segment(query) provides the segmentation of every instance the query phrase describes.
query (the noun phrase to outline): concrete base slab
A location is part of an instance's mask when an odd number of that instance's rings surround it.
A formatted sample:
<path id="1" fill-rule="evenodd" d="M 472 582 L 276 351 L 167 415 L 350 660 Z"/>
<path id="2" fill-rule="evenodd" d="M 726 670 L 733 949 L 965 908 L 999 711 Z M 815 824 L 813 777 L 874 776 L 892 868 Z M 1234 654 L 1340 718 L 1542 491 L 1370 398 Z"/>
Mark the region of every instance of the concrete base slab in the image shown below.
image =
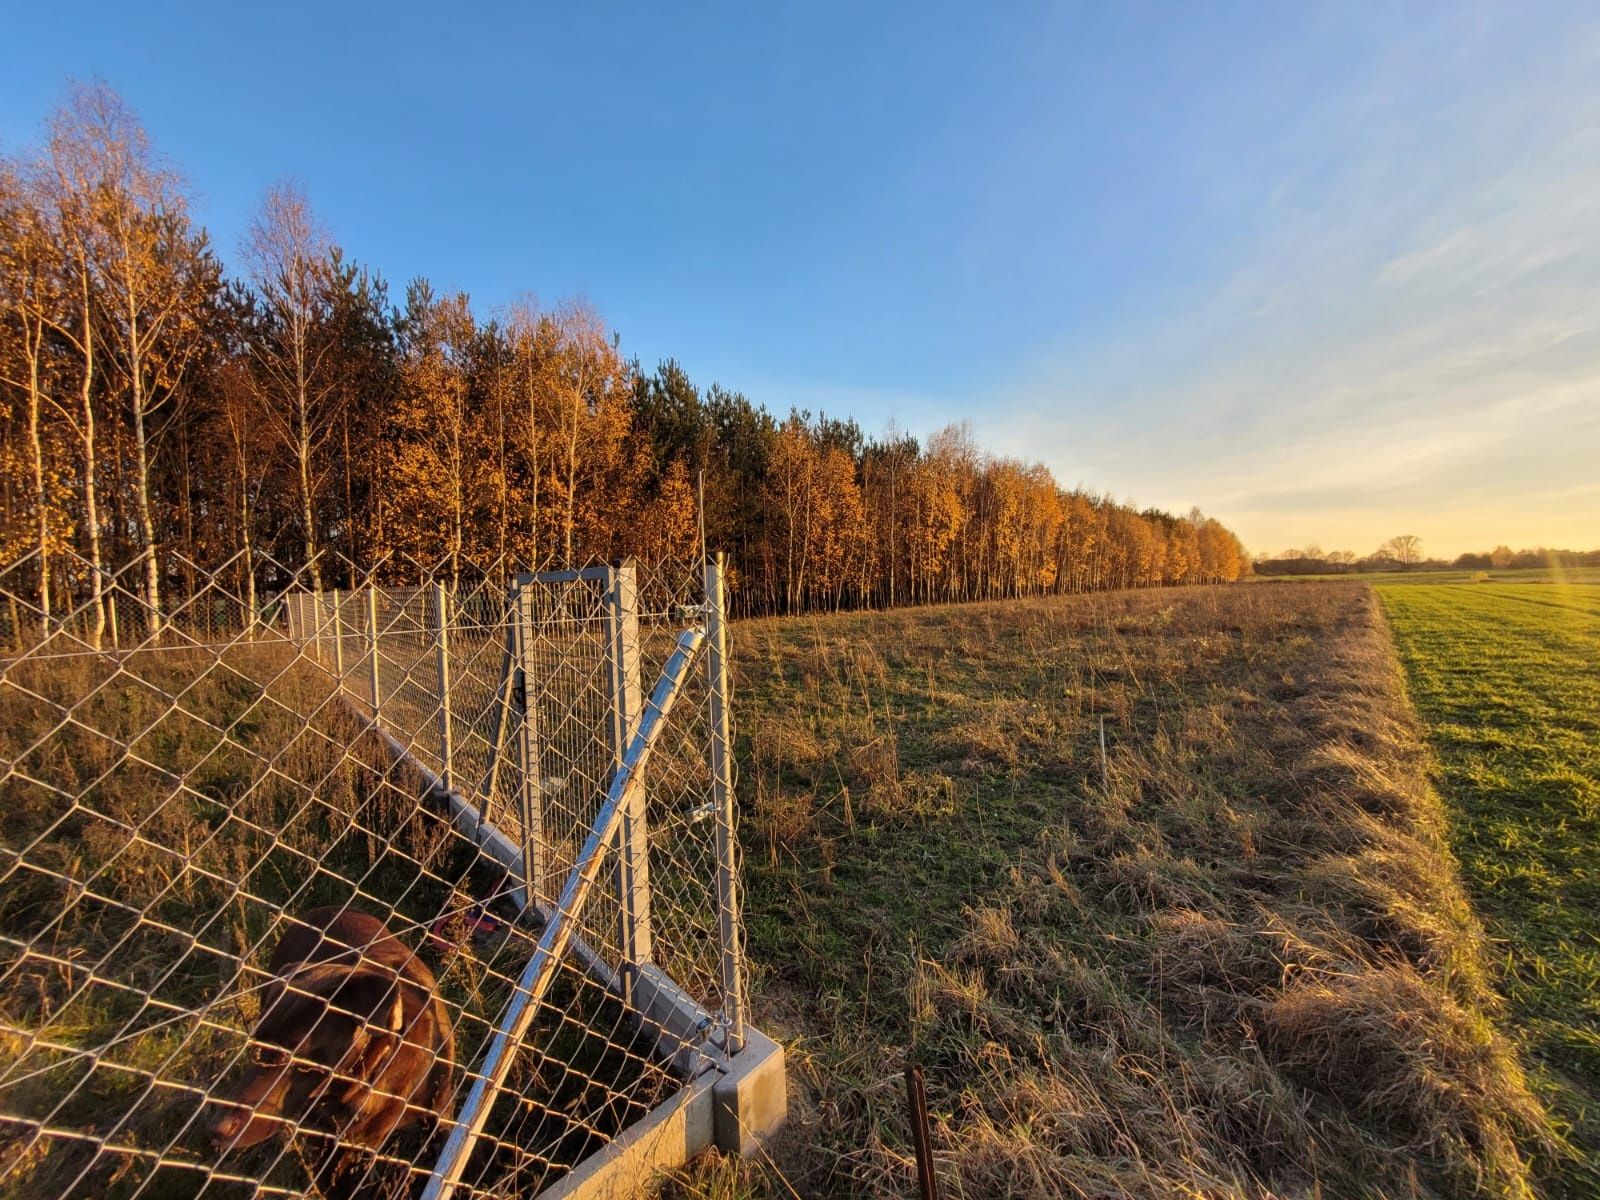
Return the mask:
<path id="1" fill-rule="evenodd" d="M 610 1144 L 588 1156 L 566 1175 L 540 1193 L 540 1200 L 626 1200 L 643 1194 L 654 1176 L 679 1167 L 713 1143 L 713 1102 L 709 1076 L 698 1083 L 687 1084 L 678 1093 L 638 1121 Z"/>
<path id="2" fill-rule="evenodd" d="M 716 1145 L 721 1149 L 743 1155 L 753 1154 L 784 1125 L 787 1115 L 787 1092 L 784 1051 L 781 1046 L 754 1028 L 747 1027 L 745 1046 L 727 1060 L 724 1072 L 713 1086 Z"/>
<path id="3" fill-rule="evenodd" d="M 622 1132 L 613 1142 L 584 1159 L 571 1172 L 540 1193 L 540 1200 L 620 1200 L 645 1194 L 655 1176 L 677 1168 L 713 1145 L 727 1152 L 751 1154 L 782 1128 L 788 1111 L 783 1048 L 755 1029 L 747 1029 L 746 1045 L 737 1055 L 718 1061 L 717 1068 L 684 1085 L 680 1091 Z"/>

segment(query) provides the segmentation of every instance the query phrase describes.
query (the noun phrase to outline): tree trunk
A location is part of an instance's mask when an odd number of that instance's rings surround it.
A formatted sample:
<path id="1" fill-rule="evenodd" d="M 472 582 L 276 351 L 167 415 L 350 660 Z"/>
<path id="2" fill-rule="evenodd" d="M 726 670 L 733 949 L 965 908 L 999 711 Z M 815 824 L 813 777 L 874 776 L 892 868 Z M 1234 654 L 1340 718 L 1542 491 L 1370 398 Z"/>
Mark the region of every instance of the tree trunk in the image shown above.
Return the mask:
<path id="1" fill-rule="evenodd" d="M 129 394 L 135 441 L 135 502 L 145 564 L 145 602 L 148 612 L 148 635 L 154 639 L 162 630 L 159 553 L 154 525 L 150 493 L 150 459 L 148 439 L 145 383 L 143 373 L 144 334 L 141 330 L 138 300 L 140 289 L 132 279 L 127 261 L 128 250 L 125 246 L 123 269 L 128 322 L 127 335 Z"/>
<path id="2" fill-rule="evenodd" d="M 579 406 L 581 402 L 581 388 L 574 398 L 571 429 L 568 437 L 566 506 L 564 540 L 565 565 L 569 567 L 575 566 L 574 557 L 575 487 L 579 422 Z"/>
<path id="3" fill-rule="evenodd" d="M 135 495 L 145 563 L 145 587 L 150 636 L 154 637 L 161 632 L 162 623 L 158 548 L 154 526 L 150 493 L 150 473 L 148 441 L 143 404 L 143 390 L 136 385 L 134 394 L 136 470 Z"/>
<path id="4" fill-rule="evenodd" d="M 531 504 L 530 525 L 532 560 L 527 566 L 537 568 L 540 564 L 540 472 L 538 460 L 538 447 L 536 429 L 534 422 L 534 401 L 530 388 L 529 399 L 529 420 L 530 424 L 529 441 L 531 487 Z"/>
<path id="5" fill-rule="evenodd" d="M 314 591 L 320 593 L 323 589 L 323 577 L 316 544 L 311 465 L 312 446 L 304 390 L 302 389 L 298 398 L 296 423 L 298 480 L 300 492 L 305 560 Z"/>
<path id="6" fill-rule="evenodd" d="M 181 452 L 183 465 L 182 512 L 182 535 L 186 548 L 185 580 L 188 598 L 197 595 L 196 563 L 198 558 L 198 551 L 194 541 L 192 465 L 190 437 L 188 428 L 185 423 L 181 427 Z"/>
<path id="7" fill-rule="evenodd" d="M 462 426 L 464 422 L 465 397 L 458 395 L 456 399 L 456 411 L 452 431 L 451 453 L 452 515 L 451 569 L 452 591 L 458 595 L 460 588 L 461 557 L 464 544 L 465 474 L 465 457 L 462 450 Z"/>
<path id="8" fill-rule="evenodd" d="M 344 523 L 346 531 L 346 546 L 352 573 L 360 562 L 357 540 L 357 527 L 353 498 L 353 476 L 351 452 L 349 412 L 346 406 L 342 414 L 343 434 L 345 501 L 346 506 Z M 352 578 L 352 587 L 357 581 Z"/>
<path id="9" fill-rule="evenodd" d="M 536 569 L 539 565 L 539 521 L 540 473 L 538 457 L 538 433 L 536 393 L 531 362 L 524 362 L 523 387 L 527 410 L 527 452 L 531 492 L 530 501 L 530 560 L 525 566 Z"/>
<path id="10" fill-rule="evenodd" d="M 98 467 L 93 392 L 95 349 L 87 273 L 82 277 L 82 348 L 84 363 L 81 379 L 82 435 L 84 459 L 83 486 L 91 584 L 91 605 L 89 639 L 92 649 L 101 649 L 106 627 L 106 616 L 102 545 L 99 518 L 97 473 Z"/>
<path id="11" fill-rule="evenodd" d="M 48 636 L 53 611 L 50 578 L 50 546 L 48 500 L 45 482 L 41 424 L 42 391 L 38 374 L 43 335 L 43 321 L 38 324 L 36 333 L 30 332 L 27 352 L 29 360 L 28 405 L 28 418 L 34 492 L 36 509 L 39 569 L 39 598 L 40 616 L 44 634 Z"/>
<path id="12" fill-rule="evenodd" d="M 506 393 L 502 383 L 502 367 L 497 359 L 495 386 L 497 429 L 497 557 L 496 571 L 506 572 L 509 534 L 509 489 L 507 469 L 508 449 L 508 437 L 506 415 Z"/>
<path id="13" fill-rule="evenodd" d="M 244 620 L 246 631 L 253 631 L 257 620 L 256 588 L 254 574 L 254 552 L 252 530 L 253 515 L 250 500 L 250 487 L 247 458 L 240 453 L 235 459 L 239 469 L 240 526 L 243 560 L 244 582 L 243 596 L 245 609 Z"/>

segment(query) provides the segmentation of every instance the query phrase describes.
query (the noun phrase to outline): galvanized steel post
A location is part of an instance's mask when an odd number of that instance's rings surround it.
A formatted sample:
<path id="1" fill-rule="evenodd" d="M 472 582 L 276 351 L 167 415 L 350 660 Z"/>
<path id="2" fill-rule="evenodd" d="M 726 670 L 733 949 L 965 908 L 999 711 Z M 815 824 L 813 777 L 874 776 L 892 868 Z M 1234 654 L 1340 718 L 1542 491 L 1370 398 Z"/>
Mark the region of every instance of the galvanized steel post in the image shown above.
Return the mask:
<path id="1" fill-rule="evenodd" d="M 607 567 L 604 599 L 612 694 L 611 737 L 615 769 L 620 770 L 624 753 L 638 729 L 642 706 L 640 675 L 640 626 L 636 563 L 631 559 Z M 623 991 L 625 1001 L 631 998 L 632 981 L 640 965 L 652 959 L 646 788 L 639 786 L 631 792 L 622 813 L 617 870 Z"/>
<path id="2" fill-rule="evenodd" d="M 313 592 L 314 626 L 314 650 L 319 665 L 325 662 L 324 639 L 324 632 L 326 620 L 326 614 L 323 593 L 319 589 Z"/>
<path id="3" fill-rule="evenodd" d="M 342 692 L 344 685 L 344 669 L 342 627 L 341 589 L 335 588 L 332 594 L 332 606 L 334 650 L 335 677 Z"/>
<path id="4" fill-rule="evenodd" d="M 440 745 L 441 768 L 440 779 L 447 792 L 454 789 L 452 765 L 453 749 L 450 691 L 448 632 L 450 617 L 449 596 L 444 584 L 440 582 L 434 585 L 435 633 L 439 695 Z"/>
<path id="5" fill-rule="evenodd" d="M 378 621 L 378 591 L 375 585 L 369 584 L 367 591 L 368 650 L 370 659 L 370 692 L 372 715 L 375 723 L 379 722 L 381 703 L 380 647 Z"/>
<path id="6" fill-rule="evenodd" d="M 524 879 L 529 906 L 536 905 L 550 898 L 545 873 L 543 818 L 542 756 L 538 730 L 540 685 L 535 670 L 534 602 L 531 585 L 518 586 L 513 608 L 515 661 L 514 669 L 520 680 L 521 713 L 518 736 L 521 776 L 519 799 Z"/>
<path id="7" fill-rule="evenodd" d="M 710 766 L 716 818 L 717 887 L 724 1013 L 728 1028 L 728 1051 L 736 1054 L 745 1043 L 745 982 L 741 940 L 742 930 L 737 869 L 737 854 L 727 658 L 723 555 L 719 552 L 706 561 L 704 572 L 705 616 L 708 651 L 706 661 L 710 700 Z"/>

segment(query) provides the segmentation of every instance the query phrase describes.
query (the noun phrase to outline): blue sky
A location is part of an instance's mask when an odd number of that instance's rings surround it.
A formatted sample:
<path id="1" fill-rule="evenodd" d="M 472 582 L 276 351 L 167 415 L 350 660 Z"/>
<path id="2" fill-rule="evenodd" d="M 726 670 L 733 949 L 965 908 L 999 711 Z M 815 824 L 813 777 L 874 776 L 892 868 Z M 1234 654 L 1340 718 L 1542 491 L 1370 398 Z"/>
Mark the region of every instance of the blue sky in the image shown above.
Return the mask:
<path id="1" fill-rule="evenodd" d="M 1394 532 L 1417 532 L 1436 553 L 1507 542 L 1600 545 L 1600 8 L 1552 5 L 803 4 L 783 6 L 34 5 L 8 16 L 0 58 L 0 140 L 10 150 L 31 142 L 70 78 L 103 77 L 126 97 L 194 188 L 197 212 L 227 259 L 267 184 L 292 175 L 348 251 L 401 285 L 414 274 L 470 292 L 481 314 L 521 297 L 588 296 L 646 364 L 673 354 L 700 383 L 718 380 L 781 412 L 794 404 L 921 432 L 966 419 L 983 446 L 1048 463 L 1061 478 L 1144 504 L 1214 511 L 1258 550 L 1310 544 L 1366 551 Z"/>

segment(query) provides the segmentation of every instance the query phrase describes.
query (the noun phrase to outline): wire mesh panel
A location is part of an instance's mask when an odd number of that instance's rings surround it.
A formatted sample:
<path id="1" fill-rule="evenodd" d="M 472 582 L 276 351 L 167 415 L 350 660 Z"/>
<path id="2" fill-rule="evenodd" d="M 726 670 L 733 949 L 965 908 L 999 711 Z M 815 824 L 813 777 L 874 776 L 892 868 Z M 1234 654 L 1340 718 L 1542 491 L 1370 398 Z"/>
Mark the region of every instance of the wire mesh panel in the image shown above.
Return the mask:
<path id="1" fill-rule="evenodd" d="M 720 610 L 707 604 L 704 576 L 697 563 L 692 570 L 658 564 L 639 567 L 640 657 L 645 678 L 654 678 L 672 652 L 674 631 L 688 613 L 708 626 L 705 664 L 687 682 L 684 697 L 656 747 L 646 784 L 650 892 L 651 960 L 710 1014 L 716 1024 L 709 1036 L 724 1041 L 741 985 L 721 971 L 718 954 L 708 951 L 742 935 L 737 920 L 727 932 L 719 924 L 722 907 L 716 882 L 738 872 L 732 860 L 719 865 L 719 832 L 727 834 L 728 849 L 732 849 L 731 775 L 724 782 L 731 792 L 720 795 L 713 770 L 716 747 L 731 755 L 728 729 L 714 721 L 713 685 L 720 682 L 726 702 L 726 680 L 715 680 L 716 654 L 721 653 Z M 713 563 L 713 574 L 720 579 L 720 569 Z M 742 947 L 729 947 L 742 958 Z"/>
<path id="2" fill-rule="evenodd" d="M 701 574 L 695 567 L 633 568 L 633 600 L 620 609 L 617 566 L 531 576 L 497 568 L 436 572 L 388 562 L 372 575 L 324 561 L 325 589 L 260 555 L 206 573 L 187 566 L 188 590 L 160 614 L 144 608 L 142 564 L 79 590 L 75 608 L 44 614 L 31 605 L 25 562 L 0 575 L 0 1061 L 0 1196 L 411 1195 L 424 1188 L 510 1012 L 529 999 L 525 975 L 598 816 L 649 691 L 687 625 L 706 624 Z M 698 668 L 685 674 L 673 719 L 661 727 L 632 833 L 594 848 L 595 885 L 492 1087 L 455 1194 L 533 1195 L 675 1091 L 698 1069 L 688 1041 L 724 1042 L 730 994 L 718 904 L 718 813 L 711 762 L 710 676 Z M 703 1013 L 694 1030 L 652 1008 L 668 976 Z"/>
<path id="3" fill-rule="evenodd" d="M 521 576 L 515 590 L 517 695 L 512 717 L 517 726 L 514 750 L 521 773 L 520 793 L 499 809 L 505 821 L 527 839 L 533 856 L 528 872 L 536 903 L 547 908 L 554 902 L 594 822 L 621 754 L 615 726 L 618 701 L 612 663 L 611 627 L 614 623 L 608 605 L 608 567 Z M 612 966 L 619 962 L 618 920 L 614 888 L 594 899 L 581 934 Z"/>

